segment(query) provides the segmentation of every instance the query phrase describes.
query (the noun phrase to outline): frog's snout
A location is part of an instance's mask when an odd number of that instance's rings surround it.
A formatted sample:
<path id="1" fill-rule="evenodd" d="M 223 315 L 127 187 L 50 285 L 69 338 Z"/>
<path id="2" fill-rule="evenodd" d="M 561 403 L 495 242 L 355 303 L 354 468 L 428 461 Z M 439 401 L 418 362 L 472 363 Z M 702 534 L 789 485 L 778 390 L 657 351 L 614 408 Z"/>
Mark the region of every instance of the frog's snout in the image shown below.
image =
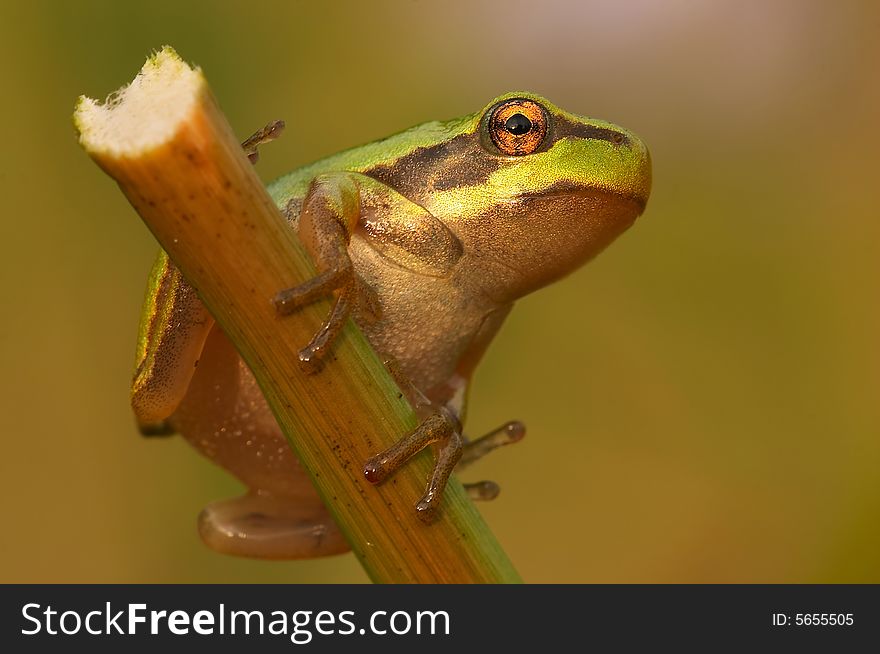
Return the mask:
<path id="1" fill-rule="evenodd" d="M 652 163 L 650 153 L 644 142 L 636 135 L 626 130 L 620 130 L 625 137 L 625 146 L 629 151 L 626 156 L 627 164 L 623 173 L 629 179 L 626 185 L 630 187 L 632 196 L 640 207 L 638 215 L 643 213 L 650 195 L 652 183 Z"/>
<path id="2" fill-rule="evenodd" d="M 642 153 L 642 161 L 641 170 L 643 194 L 639 196 L 641 203 L 641 213 L 643 213 L 650 195 L 652 183 L 652 164 L 649 150 L 641 143 Z"/>

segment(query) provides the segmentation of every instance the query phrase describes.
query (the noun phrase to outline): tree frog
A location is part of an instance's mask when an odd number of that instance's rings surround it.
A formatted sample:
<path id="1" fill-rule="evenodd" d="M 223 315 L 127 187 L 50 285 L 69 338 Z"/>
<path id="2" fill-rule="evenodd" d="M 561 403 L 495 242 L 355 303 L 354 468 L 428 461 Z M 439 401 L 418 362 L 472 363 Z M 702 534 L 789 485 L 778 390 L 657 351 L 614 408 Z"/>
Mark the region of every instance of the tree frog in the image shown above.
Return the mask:
<path id="1" fill-rule="evenodd" d="M 334 298 L 327 320 L 299 353 L 302 369 L 315 375 L 332 362 L 333 339 L 350 316 L 385 360 L 423 420 L 415 431 L 364 463 L 364 474 L 372 483 L 381 483 L 424 447 L 434 445 L 435 467 L 415 510 L 428 521 L 434 514 L 450 473 L 498 446 L 521 439 L 523 426 L 514 421 L 475 441 L 467 442 L 461 431 L 471 374 L 517 299 L 574 271 L 626 230 L 644 210 L 651 187 L 651 164 L 646 146 L 633 133 L 612 124 L 568 113 L 535 94 L 516 92 L 497 97 L 479 112 L 446 122 L 430 122 L 378 141 L 345 151 L 289 173 L 269 185 L 269 192 L 315 261 L 318 276 L 295 288 L 281 290 L 273 300 L 280 314 L 287 315 L 322 297 Z M 205 456 L 229 471 L 250 488 L 243 497 L 209 504 L 199 516 L 199 533 L 210 547 L 229 554 L 266 558 L 307 558 L 343 552 L 348 546 L 283 436 L 250 370 L 175 266 L 161 251 L 150 276 L 140 330 L 131 399 L 143 434 L 179 433 Z M 274 138 L 281 126 L 273 123 L 243 143 L 252 160 L 257 158 L 257 146 Z M 490 481 L 467 486 L 473 498 L 491 499 L 499 488 Z"/>

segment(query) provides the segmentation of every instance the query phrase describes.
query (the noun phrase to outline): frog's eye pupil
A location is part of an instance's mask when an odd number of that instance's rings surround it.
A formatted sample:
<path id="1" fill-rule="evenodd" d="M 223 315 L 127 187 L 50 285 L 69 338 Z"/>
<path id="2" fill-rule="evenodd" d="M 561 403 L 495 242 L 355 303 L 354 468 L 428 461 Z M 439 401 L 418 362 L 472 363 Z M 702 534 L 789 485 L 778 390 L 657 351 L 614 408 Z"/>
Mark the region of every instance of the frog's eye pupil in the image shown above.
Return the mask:
<path id="1" fill-rule="evenodd" d="M 548 114 L 542 106 L 533 100 L 526 98 L 512 98 L 501 102 L 494 106 L 487 115 L 487 130 L 492 144 L 500 154 L 510 156 L 522 156 L 532 154 L 540 149 L 548 133 Z"/>
<path id="2" fill-rule="evenodd" d="M 515 135 L 522 135 L 528 133 L 532 127 L 532 122 L 524 115 L 520 113 L 515 113 L 506 120 L 505 125 L 506 130 Z"/>

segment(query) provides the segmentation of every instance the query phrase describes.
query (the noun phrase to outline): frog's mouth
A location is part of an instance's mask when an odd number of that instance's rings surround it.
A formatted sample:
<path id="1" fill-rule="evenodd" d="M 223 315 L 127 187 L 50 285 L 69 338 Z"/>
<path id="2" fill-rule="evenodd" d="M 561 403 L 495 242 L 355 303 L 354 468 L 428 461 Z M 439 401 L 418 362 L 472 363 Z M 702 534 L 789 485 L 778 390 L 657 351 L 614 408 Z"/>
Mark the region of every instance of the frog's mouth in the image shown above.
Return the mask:
<path id="1" fill-rule="evenodd" d="M 626 204 L 633 203 L 637 209 L 631 223 L 644 212 L 648 199 L 648 194 L 636 194 L 629 191 L 614 188 L 610 186 L 585 188 L 569 182 L 562 181 L 555 183 L 540 193 L 533 196 L 527 196 L 523 200 L 539 202 L 543 198 L 547 198 L 563 196 L 580 196 L 586 198 L 606 198 L 606 202 Z"/>

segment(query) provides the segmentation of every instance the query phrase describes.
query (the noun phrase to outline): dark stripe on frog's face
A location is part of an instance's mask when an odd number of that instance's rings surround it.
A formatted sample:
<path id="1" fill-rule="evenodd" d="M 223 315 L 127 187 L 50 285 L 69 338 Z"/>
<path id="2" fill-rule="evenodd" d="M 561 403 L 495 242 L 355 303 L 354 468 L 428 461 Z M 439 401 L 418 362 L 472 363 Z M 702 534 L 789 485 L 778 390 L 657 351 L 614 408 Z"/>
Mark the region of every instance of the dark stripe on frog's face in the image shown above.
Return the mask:
<path id="1" fill-rule="evenodd" d="M 503 165 L 503 159 L 487 151 L 483 146 L 478 131 L 458 135 L 447 141 L 431 146 L 419 148 L 389 164 L 383 164 L 364 171 L 365 174 L 391 187 L 406 197 L 413 199 L 436 190 L 440 191 L 462 186 L 475 186 L 484 183 L 493 172 Z"/>
<path id="2" fill-rule="evenodd" d="M 446 141 L 434 145 L 421 147 L 390 163 L 378 165 L 362 172 L 367 175 L 393 188 L 404 196 L 416 201 L 422 196 L 459 187 L 478 186 L 486 182 L 492 173 L 518 157 L 513 158 L 487 149 L 482 133 L 485 127 L 486 120 L 481 120 L 477 131 L 460 134 Z M 567 138 L 603 140 L 619 145 L 628 144 L 629 140 L 625 134 L 615 130 L 572 120 L 561 114 L 551 114 L 549 131 L 545 141 L 535 152 L 544 152 L 560 140 Z"/>
<path id="3" fill-rule="evenodd" d="M 572 121 L 562 116 L 554 116 L 552 137 L 554 141 L 569 137 L 602 140 L 608 141 L 617 145 L 629 145 L 629 140 L 626 135 L 618 131 L 581 122 Z"/>

